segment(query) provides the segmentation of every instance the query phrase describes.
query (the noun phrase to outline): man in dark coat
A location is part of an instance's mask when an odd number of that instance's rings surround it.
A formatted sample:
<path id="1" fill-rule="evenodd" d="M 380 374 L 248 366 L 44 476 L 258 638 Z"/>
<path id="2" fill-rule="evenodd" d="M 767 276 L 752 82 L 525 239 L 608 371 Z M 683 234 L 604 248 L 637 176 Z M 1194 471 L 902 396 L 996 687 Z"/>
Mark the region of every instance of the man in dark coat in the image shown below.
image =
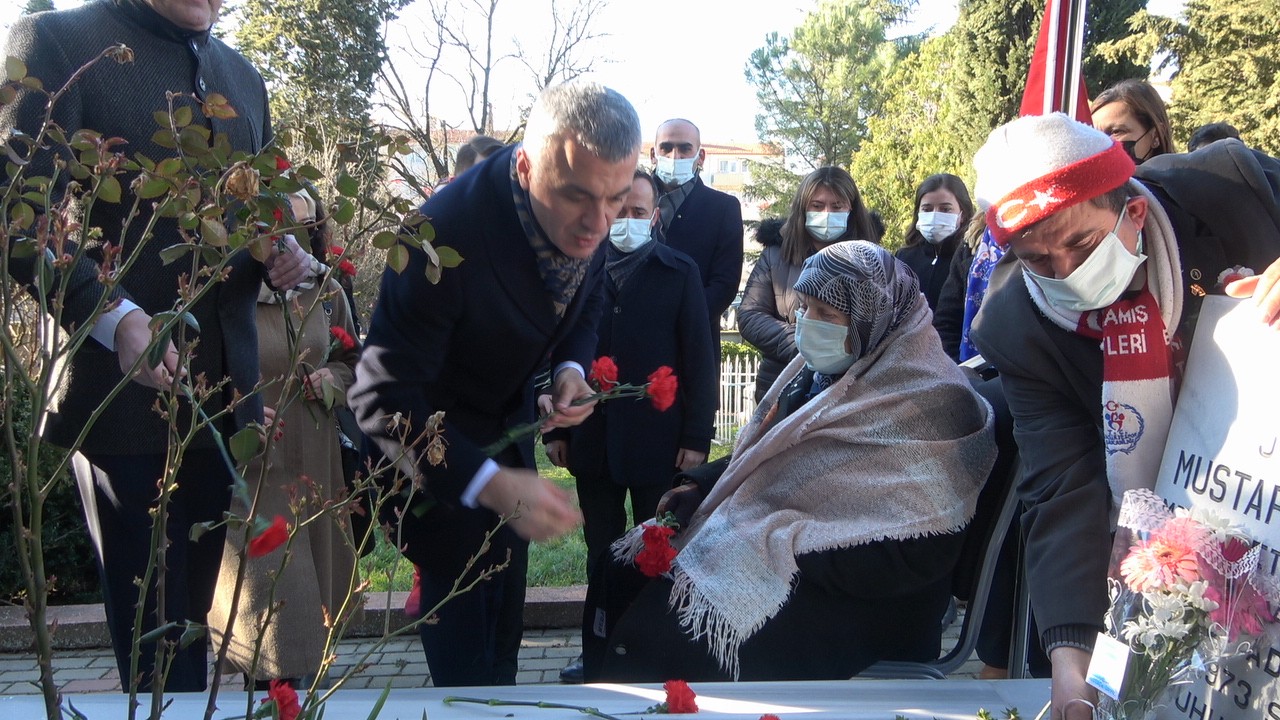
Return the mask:
<path id="1" fill-rule="evenodd" d="M 670 487 L 675 474 L 703 463 L 709 451 L 717 396 L 716 368 L 712 361 L 702 292 L 697 267 L 683 254 L 650 240 L 657 189 L 651 176 L 639 170 L 620 217 L 615 220 L 606 254 L 605 302 L 598 333 L 597 357 L 610 357 L 617 363 L 619 383 L 641 384 L 660 366 L 670 366 L 679 380 L 675 405 L 660 411 L 647 401 L 620 400 L 604 405 L 578 427 L 544 436 L 548 456 L 555 465 L 569 468 L 576 480 L 580 505 L 584 514 L 588 577 L 601 554 L 626 529 L 625 500 L 630 495 L 634 525 L 653 517 L 659 500 Z"/>
<path id="2" fill-rule="evenodd" d="M 186 263 L 165 264 L 157 250 L 181 241 L 176 219 L 156 218 L 149 244 L 117 285 L 108 289 L 97 281 L 106 248 L 118 249 L 124 259 L 135 253 L 151 218 L 148 201 L 141 204 L 141 216 L 127 220 L 135 202 L 130 175 L 120 178 L 123 194 L 119 202 L 97 201 L 84 226 L 101 228 L 101 240 L 91 240 L 79 263 L 71 267 L 60 322 L 69 327 L 93 323 L 92 338 L 74 356 L 46 431 L 50 441 L 81 451 L 73 460 L 103 577 L 105 609 L 124 689 L 130 688 L 130 654 L 138 652 L 141 687 L 149 686 L 154 644 L 134 645 L 134 618 L 140 590 L 134 583 L 153 563 L 150 510 L 158 496 L 157 481 L 165 471 L 169 424 L 153 410 L 157 387 L 169 386 L 178 357 L 172 345 L 159 366 L 143 368 L 108 405 L 106 398 L 151 343 L 150 316 L 172 308 L 178 296 L 180 273 L 190 272 Z M 259 152 L 273 139 L 265 87 L 259 73 L 240 55 L 209 33 L 222 2 L 175 3 L 162 0 L 99 0 L 75 9 L 24 16 L 11 29 L 6 54 L 19 58 L 50 92 L 62 87 L 77 70 L 108 47 L 122 43 L 134 51 L 134 63 L 97 62 L 56 102 L 51 119 L 68 137 L 82 128 L 127 140 L 124 149 L 158 162 L 177 153 L 154 142 L 155 112 L 167 109 L 166 91 L 187 93 L 175 101 L 214 134 L 224 134 L 236 151 Z M 232 380 L 205 406 L 212 416 L 236 393 L 249 393 L 259 379 L 254 308 L 264 273 L 276 287 L 292 287 L 304 276 L 308 256 L 289 236 L 289 254 L 268 258 L 269 273 L 245 251 L 230 259 L 230 274 L 189 310 L 199 323 L 199 352 L 193 356 L 189 375 Z M 192 525 L 221 519 L 228 506 L 231 475 L 206 433 L 186 451 L 169 508 L 165 621 L 204 623 L 213 597 L 225 530 L 214 530 L 195 542 L 189 540 Z M 26 91 L 0 111 L 0 137 L 39 134 L 47 100 L 44 94 Z M 178 650 L 167 678 L 168 690 L 202 691 L 208 678 L 206 643 L 198 641 Z M 233 118 L 205 118 L 195 99 L 221 93 L 236 112 Z M 261 419 L 261 403 L 252 398 L 236 408 L 234 420 L 221 429 L 228 436 L 247 421 Z M 26 177 L 54 176 L 52 151 L 32 154 Z M 10 272 L 21 281 L 32 278 L 32 262 L 11 258 Z M 156 627 L 153 587 L 139 634 Z M 96 408 L 106 406 L 77 448 L 77 440 Z M 66 190 L 67 172 L 62 171 L 52 194 L 57 202 Z"/>
<path id="3" fill-rule="evenodd" d="M 972 336 L 985 358 L 997 365 L 1014 419 L 1023 472 L 1018 490 L 1028 508 L 1022 517 L 1033 611 L 1053 667 L 1053 718 L 1085 719 L 1096 693 L 1084 682 L 1088 660 L 1108 604 L 1106 578 L 1111 546 L 1110 518 L 1123 489 L 1153 486 L 1173 410 L 1172 392 L 1179 370 L 1174 350 L 1192 338 L 1201 298 L 1211 292 L 1254 298 L 1265 323 L 1280 325 L 1280 162 L 1228 139 L 1191 154 L 1169 154 L 1148 161 L 1137 171 L 1119 143 L 1060 114 L 1022 118 L 996 129 L 975 158 L 978 199 L 996 241 L 1008 247 L 975 322 Z M 1124 416 L 1104 418 L 1105 408 L 1124 405 Z M 1141 430 L 1125 433 L 1124 424 L 1140 417 Z M 1253 268 L 1262 274 L 1231 282 L 1231 275 L 1249 275 Z"/>
<path id="4" fill-rule="evenodd" d="M 544 367 L 552 368 L 555 414 L 548 426 L 577 425 L 592 411 L 590 406 L 571 407 L 571 401 L 591 394 L 584 371 L 595 349 L 604 255 L 596 252 L 629 191 L 640 144 L 638 119 L 632 106 L 616 92 L 591 83 L 571 83 L 546 90 L 530 115 L 523 145 L 501 150 L 442 189 L 423 206 L 439 244 L 454 248 L 464 260 L 434 284 L 423 275 L 429 258 L 421 248 L 409 248 L 409 265 L 401 272 L 386 270 L 349 404 L 380 455 L 412 465 L 414 483 L 431 501 L 402 514 L 396 542 L 422 571 L 421 608 L 439 619 L 420 628 L 434 685 L 514 684 L 521 632 L 528 539 L 548 539 L 571 531 L 581 520 L 567 493 L 533 471 L 532 443 L 527 439 L 488 458 L 484 447 L 502 437 L 509 426 L 533 420 L 533 377 Z M 500 516 L 508 518 L 470 574 L 508 560 L 510 565 L 495 577 L 436 610 Z M 417 439 L 435 412 L 443 412 L 444 462 L 401 438 Z"/>
<path id="5" fill-rule="evenodd" d="M 650 155 L 663 192 L 659 202 L 659 215 L 663 242 L 690 257 L 699 268 L 712 336 L 715 360 L 719 361 L 719 320 L 734 298 L 740 286 L 743 260 L 743 228 L 740 205 L 734 197 L 706 186 L 698 175 L 706 156 L 697 127 L 687 119 L 673 119 L 660 124 Z"/>

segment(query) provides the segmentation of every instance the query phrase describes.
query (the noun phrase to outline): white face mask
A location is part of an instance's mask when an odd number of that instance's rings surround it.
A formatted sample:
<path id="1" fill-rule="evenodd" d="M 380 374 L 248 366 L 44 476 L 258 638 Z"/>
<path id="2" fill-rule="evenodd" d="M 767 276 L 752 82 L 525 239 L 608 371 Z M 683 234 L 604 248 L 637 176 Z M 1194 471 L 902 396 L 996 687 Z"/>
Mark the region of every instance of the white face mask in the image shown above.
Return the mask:
<path id="1" fill-rule="evenodd" d="M 624 253 L 631 253 L 651 240 L 651 221 L 644 219 L 622 218 L 614 220 L 611 226 L 609 236 L 610 242 L 620 251 Z"/>
<path id="2" fill-rule="evenodd" d="M 671 157 L 661 156 L 657 157 L 655 171 L 662 182 L 668 185 L 673 184 L 682 185 L 692 179 L 695 173 L 695 166 L 698 159 L 696 154 L 692 157 L 679 159 Z"/>
<path id="3" fill-rule="evenodd" d="M 849 212 L 821 212 L 807 211 L 805 228 L 818 240 L 824 242 L 830 242 L 844 234 L 848 225 Z"/>
<path id="4" fill-rule="evenodd" d="M 1084 262 L 1063 279 L 1048 278 L 1027 270 L 1052 305 L 1066 311 L 1083 312 L 1103 308 L 1113 304 L 1129 286 L 1137 270 L 1148 257 L 1142 253 L 1142 240 L 1139 234 L 1138 255 L 1130 253 L 1116 233 L 1126 213 L 1122 211 L 1113 230 L 1107 234 Z"/>
<path id="5" fill-rule="evenodd" d="M 820 320 L 807 318 L 797 311 L 795 339 L 798 350 L 810 368 L 817 372 L 830 375 L 843 373 L 854 363 L 855 357 L 846 350 L 846 341 L 849 331 L 848 327 Z"/>
<path id="6" fill-rule="evenodd" d="M 939 244 L 954 233 L 959 226 L 960 218 L 959 214 L 940 212 L 918 212 L 916 227 L 926 241 L 932 244 Z"/>

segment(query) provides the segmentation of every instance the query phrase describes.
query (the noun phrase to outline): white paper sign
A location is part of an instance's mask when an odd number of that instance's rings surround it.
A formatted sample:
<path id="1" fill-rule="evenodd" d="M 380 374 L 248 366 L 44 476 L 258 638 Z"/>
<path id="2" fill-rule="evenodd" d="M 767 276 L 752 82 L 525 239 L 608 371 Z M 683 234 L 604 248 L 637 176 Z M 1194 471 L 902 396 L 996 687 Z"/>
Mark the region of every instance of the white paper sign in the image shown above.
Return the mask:
<path id="1" fill-rule="evenodd" d="M 1179 506 L 1210 508 L 1245 527 L 1253 538 L 1267 545 L 1258 570 L 1276 575 L 1280 565 L 1280 539 L 1280 336 L 1280 332 L 1264 326 L 1253 301 L 1211 296 L 1204 299 L 1155 490 L 1162 498 Z M 1280 644 L 1275 628 L 1249 654 L 1212 669 L 1206 679 L 1173 688 L 1160 718 L 1188 720 L 1280 720 Z"/>

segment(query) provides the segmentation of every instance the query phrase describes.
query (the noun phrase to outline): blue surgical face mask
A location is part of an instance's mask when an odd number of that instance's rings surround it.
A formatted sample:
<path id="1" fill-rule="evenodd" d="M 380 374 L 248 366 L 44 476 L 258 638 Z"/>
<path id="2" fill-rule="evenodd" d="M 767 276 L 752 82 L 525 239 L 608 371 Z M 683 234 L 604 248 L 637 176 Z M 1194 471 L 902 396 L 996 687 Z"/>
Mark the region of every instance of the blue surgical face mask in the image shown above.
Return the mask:
<path id="1" fill-rule="evenodd" d="M 1130 253 L 1116 234 L 1126 214 L 1122 211 L 1113 230 L 1107 234 L 1084 262 L 1063 279 L 1050 278 L 1027 271 L 1043 292 L 1047 301 L 1054 306 L 1067 311 L 1082 312 L 1103 308 L 1113 304 L 1129 286 L 1137 270 L 1147 258 L 1142 252 L 1142 241 L 1139 235 L 1138 254 Z"/>
<path id="2" fill-rule="evenodd" d="M 801 312 L 797 312 L 795 339 L 798 351 L 805 360 L 807 366 L 817 372 L 830 375 L 838 375 L 849 369 L 855 361 L 854 355 L 846 350 L 849 328 L 842 325 L 804 317 Z"/>
<path id="3" fill-rule="evenodd" d="M 612 221 L 609 237 L 610 241 L 620 252 L 629 253 L 649 242 L 651 238 L 651 221 L 647 219 L 621 218 Z"/>
<path id="4" fill-rule="evenodd" d="M 657 157 L 655 172 L 664 184 L 670 184 L 682 185 L 692 179 L 696 171 L 695 166 L 698 159 L 696 153 L 693 157 L 685 158 L 676 158 L 664 156 Z"/>
<path id="5" fill-rule="evenodd" d="M 805 227 L 816 239 L 822 242 L 831 242 L 846 233 L 850 212 L 823 212 L 807 211 Z"/>

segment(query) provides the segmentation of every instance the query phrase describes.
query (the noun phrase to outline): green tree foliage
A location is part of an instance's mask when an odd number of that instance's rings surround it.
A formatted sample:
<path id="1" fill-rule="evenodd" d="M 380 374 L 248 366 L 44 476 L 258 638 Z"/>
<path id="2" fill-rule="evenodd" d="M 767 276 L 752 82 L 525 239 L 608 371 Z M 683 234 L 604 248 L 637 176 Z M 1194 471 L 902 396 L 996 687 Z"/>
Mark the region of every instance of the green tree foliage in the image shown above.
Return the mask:
<path id="1" fill-rule="evenodd" d="M 239 10 L 240 20 L 235 39 L 238 47 L 264 75 L 271 93 L 271 108 L 274 118 L 282 124 L 316 123 L 340 138 L 357 131 L 367 124 L 370 92 L 386 54 L 382 28 L 411 0 L 246 0 Z"/>
<path id="2" fill-rule="evenodd" d="M 38 12 L 51 11 L 56 9 L 52 0 L 27 0 L 21 14 L 32 14 Z"/>
<path id="3" fill-rule="evenodd" d="M 1247 3 L 1230 0 L 1188 0 L 1182 21 L 1141 12 L 1132 19 L 1133 35 L 1103 47 L 1105 54 L 1146 64 L 1154 57 L 1162 58 L 1158 70 L 1173 69 L 1170 115 L 1177 141 L 1184 144 L 1193 130 L 1204 123 L 1225 121 L 1237 126 L 1247 144 L 1272 154 L 1280 153 L 1280 90 L 1277 86 L 1277 72 L 1280 68 L 1280 44 L 1275 43 L 1280 31 L 1280 0 L 1259 0 Z"/>
<path id="4" fill-rule="evenodd" d="M 789 158 L 813 167 L 832 164 L 846 167 L 867 135 L 867 122 L 881 111 L 886 79 L 899 59 L 912 50 L 919 40 L 912 38 L 900 41 L 886 41 L 886 29 L 904 16 L 913 3 L 900 0 L 824 0 L 788 38 L 774 33 L 767 36 L 765 45 L 752 53 L 745 70 L 748 81 L 754 86 L 763 112 L 755 118 L 759 139 L 780 145 Z"/>

